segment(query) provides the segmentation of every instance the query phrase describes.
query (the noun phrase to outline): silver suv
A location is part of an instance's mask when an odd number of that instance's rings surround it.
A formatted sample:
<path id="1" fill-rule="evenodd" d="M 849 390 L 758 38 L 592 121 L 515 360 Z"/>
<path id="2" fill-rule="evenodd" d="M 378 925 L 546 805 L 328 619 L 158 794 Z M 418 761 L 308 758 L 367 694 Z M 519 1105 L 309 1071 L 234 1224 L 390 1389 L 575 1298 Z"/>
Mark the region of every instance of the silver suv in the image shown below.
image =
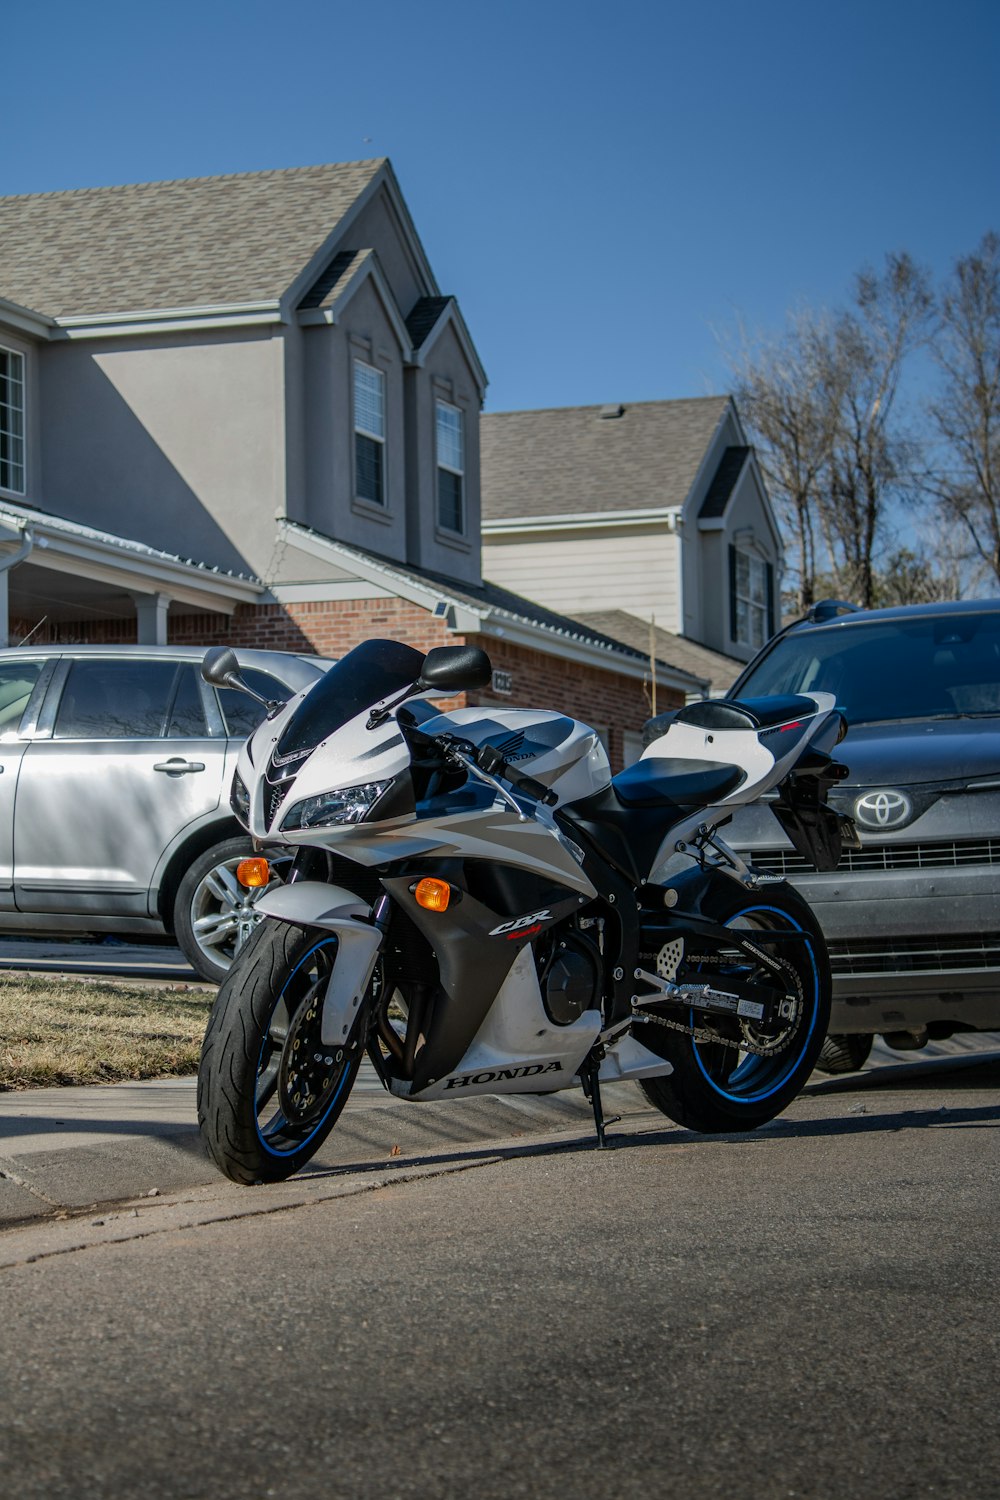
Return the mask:
<path id="1" fill-rule="evenodd" d="M 830 793 L 830 805 L 856 820 L 862 848 L 845 851 L 838 870 L 818 875 L 791 845 L 764 802 L 739 815 L 724 836 L 760 869 L 788 877 L 807 897 L 826 933 L 834 975 L 834 1005 L 829 1040 L 820 1061 L 831 1072 L 862 1065 L 877 1032 L 891 1045 L 906 1051 L 960 1030 L 1000 1029 L 1000 599 L 863 611 L 829 600 L 772 639 L 733 685 L 731 697 L 826 690 L 836 695 L 851 728 L 835 754 L 850 772 Z"/>
<path id="2" fill-rule="evenodd" d="M 228 795 L 239 746 L 265 711 L 244 693 L 210 688 L 200 677 L 202 648 L 30 646 L 0 651 L 0 933 L 96 932 L 172 934 L 201 977 L 219 981 L 254 923 L 253 898 L 235 879 L 235 866 L 251 849 L 247 838 L 229 811 Z M 240 651 L 241 669 L 250 686 L 264 698 L 284 700 L 319 679 L 329 662 L 280 652 Z"/>

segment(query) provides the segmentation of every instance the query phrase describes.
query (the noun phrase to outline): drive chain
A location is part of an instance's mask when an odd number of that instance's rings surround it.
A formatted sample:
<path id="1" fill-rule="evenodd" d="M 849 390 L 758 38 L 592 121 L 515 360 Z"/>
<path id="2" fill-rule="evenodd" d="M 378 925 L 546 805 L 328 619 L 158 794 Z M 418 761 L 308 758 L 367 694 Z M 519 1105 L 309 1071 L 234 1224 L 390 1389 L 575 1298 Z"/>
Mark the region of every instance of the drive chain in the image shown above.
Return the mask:
<path id="1" fill-rule="evenodd" d="M 682 1033 L 695 1041 L 720 1045 L 729 1049 L 761 1056 L 771 1056 L 782 1050 L 786 1042 L 776 1042 L 770 1045 L 762 1045 L 752 1042 L 746 1038 L 736 1040 L 724 1037 L 715 1032 L 664 1018 L 645 1011 L 633 1010 L 633 1020 L 656 1025 Z"/>

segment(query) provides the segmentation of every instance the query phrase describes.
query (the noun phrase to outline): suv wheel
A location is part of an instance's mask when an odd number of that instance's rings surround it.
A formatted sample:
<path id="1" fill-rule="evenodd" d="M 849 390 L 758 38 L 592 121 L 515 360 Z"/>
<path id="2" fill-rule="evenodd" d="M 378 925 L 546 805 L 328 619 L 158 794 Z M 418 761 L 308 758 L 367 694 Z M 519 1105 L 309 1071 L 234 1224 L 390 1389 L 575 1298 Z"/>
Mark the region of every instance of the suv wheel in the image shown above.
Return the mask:
<path id="1" fill-rule="evenodd" d="M 843 1074 L 859 1070 L 868 1058 L 873 1046 L 874 1036 L 870 1034 L 838 1034 L 825 1037 L 815 1065 L 817 1070 L 829 1074 Z"/>
<path id="2" fill-rule="evenodd" d="M 256 903 L 266 887 L 250 890 L 239 884 L 235 873 L 237 865 L 253 852 L 249 839 L 235 838 L 214 845 L 193 862 L 180 883 L 174 905 L 173 921 L 178 945 L 201 978 L 218 984 L 224 978 L 236 956 L 261 918 L 256 909 Z"/>

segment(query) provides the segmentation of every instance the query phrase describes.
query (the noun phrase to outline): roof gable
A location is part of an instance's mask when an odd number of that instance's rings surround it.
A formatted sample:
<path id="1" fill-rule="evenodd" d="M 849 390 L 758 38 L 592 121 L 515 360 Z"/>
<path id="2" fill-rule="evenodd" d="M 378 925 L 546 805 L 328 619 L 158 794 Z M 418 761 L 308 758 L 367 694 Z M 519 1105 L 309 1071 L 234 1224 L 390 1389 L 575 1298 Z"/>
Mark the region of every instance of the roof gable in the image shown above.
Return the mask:
<path id="1" fill-rule="evenodd" d="M 513 518 L 663 509 L 684 504 L 730 402 L 726 396 L 624 405 L 578 407 L 483 415 L 481 425 L 483 518 L 485 522 L 499 523 Z"/>
<path id="2" fill-rule="evenodd" d="M 56 318 L 175 308 L 228 306 L 278 301 L 329 241 L 332 232 L 377 177 L 390 171 L 384 159 L 275 171 L 0 198 L 0 294 L 15 303 Z"/>

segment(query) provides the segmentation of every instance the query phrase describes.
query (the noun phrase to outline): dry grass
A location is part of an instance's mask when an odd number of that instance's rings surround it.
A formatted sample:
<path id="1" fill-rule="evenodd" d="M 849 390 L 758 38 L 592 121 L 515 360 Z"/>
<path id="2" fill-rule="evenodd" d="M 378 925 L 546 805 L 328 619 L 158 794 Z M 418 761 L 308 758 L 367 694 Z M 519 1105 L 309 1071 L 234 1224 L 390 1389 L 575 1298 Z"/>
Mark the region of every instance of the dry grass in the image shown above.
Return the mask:
<path id="1" fill-rule="evenodd" d="M 213 995 L 212 991 L 96 980 L 77 981 L 0 976 L 0 1090 L 135 1080 L 195 1072 Z"/>

